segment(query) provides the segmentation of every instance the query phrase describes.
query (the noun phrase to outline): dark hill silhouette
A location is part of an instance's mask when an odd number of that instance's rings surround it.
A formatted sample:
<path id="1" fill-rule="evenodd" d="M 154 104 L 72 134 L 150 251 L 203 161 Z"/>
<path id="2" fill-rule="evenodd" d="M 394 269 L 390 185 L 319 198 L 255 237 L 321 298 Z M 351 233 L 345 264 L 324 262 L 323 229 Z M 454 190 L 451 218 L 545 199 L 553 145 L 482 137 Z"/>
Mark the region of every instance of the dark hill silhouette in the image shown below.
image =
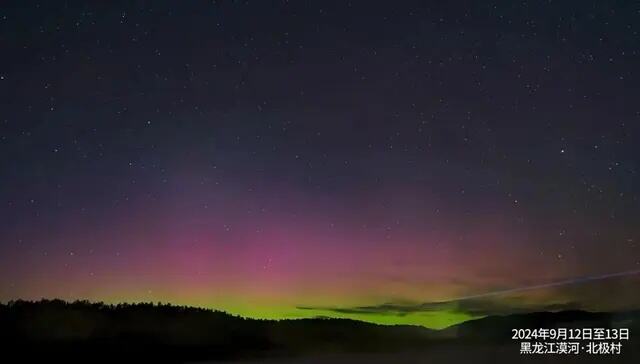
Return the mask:
<path id="1" fill-rule="evenodd" d="M 482 319 L 470 321 L 442 330 L 441 334 L 462 340 L 482 342 L 491 341 L 511 341 L 512 329 L 561 328 L 629 328 L 631 332 L 640 332 L 640 311 L 634 311 L 617 313 L 573 311 L 549 312 L 538 312 L 487 317 Z"/>
<path id="2" fill-rule="evenodd" d="M 580 312 L 540 313 L 490 317 L 465 323 L 440 331 L 414 326 L 382 326 L 353 320 L 324 318 L 274 321 L 248 319 L 213 310 L 150 303 L 110 305 L 85 301 L 67 302 L 59 300 L 43 300 L 38 302 L 15 301 L 0 305 L 0 339 L 3 344 L 5 355 L 16 355 L 25 360 L 50 360 L 64 357 L 65 362 L 74 361 L 95 362 L 99 361 L 120 362 L 137 360 L 143 362 L 175 362 L 248 358 L 285 357 L 334 353 L 383 353 L 448 349 L 465 351 L 481 347 L 506 346 L 509 351 L 517 354 L 518 344 L 510 341 L 512 328 L 567 327 L 631 327 L 632 336 L 640 321 L 640 312 L 633 312 L 621 314 Z M 631 353 L 638 353 L 637 348 L 632 348 Z"/>
<path id="3" fill-rule="evenodd" d="M 110 305 L 80 301 L 68 303 L 61 300 L 43 300 L 38 302 L 16 301 L 0 306 L 0 339 L 11 348 L 29 354 L 46 352 L 52 355 L 63 355 L 67 357 L 76 353 L 82 358 L 84 352 L 100 352 L 106 355 L 121 355 L 159 358 L 163 360 L 194 360 L 212 358 L 235 358 L 248 356 L 275 355 L 292 355 L 301 353 L 339 351 L 365 351 L 396 350 L 425 344 L 433 331 L 414 326 L 387 327 L 352 320 L 319 318 L 315 319 L 274 321 L 247 319 L 218 311 L 187 307 L 147 303 Z"/>

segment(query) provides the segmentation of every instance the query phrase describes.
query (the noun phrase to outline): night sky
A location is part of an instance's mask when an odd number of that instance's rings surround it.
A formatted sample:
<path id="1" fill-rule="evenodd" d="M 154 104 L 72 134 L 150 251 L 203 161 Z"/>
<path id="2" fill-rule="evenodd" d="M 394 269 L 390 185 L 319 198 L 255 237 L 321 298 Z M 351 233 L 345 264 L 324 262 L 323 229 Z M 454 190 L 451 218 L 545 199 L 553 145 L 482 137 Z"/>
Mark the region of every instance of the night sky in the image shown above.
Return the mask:
<path id="1" fill-rule="evenodd" d="M 5 1 L 0 9 L 0 300 L 54 298 L 117 302 L 157 301 L 221 309 L 251 317 L 282 318 L 324 316 L 353 318 L 382 323 L 406 323 L 437 327 L 488 314 L 561 309 L 616 310 L 640 308 L 640 66 L 640 5 L 630 1 L 216 1 Z"/>

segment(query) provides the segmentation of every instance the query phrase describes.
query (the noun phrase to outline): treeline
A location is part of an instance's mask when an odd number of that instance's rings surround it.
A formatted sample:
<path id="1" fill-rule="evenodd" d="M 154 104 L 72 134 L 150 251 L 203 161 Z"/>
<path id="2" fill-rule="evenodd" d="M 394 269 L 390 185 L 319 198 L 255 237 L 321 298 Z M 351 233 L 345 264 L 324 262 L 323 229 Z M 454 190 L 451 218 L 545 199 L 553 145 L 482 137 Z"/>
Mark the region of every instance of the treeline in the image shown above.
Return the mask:
<path id="1" fill-rule="evenodd" d="M 547 312 L 496 316 L 468 322 L 438 332 L 415 326 L 383 326 L 353 320 L 324 318 L 274 321 L 249 319 L 214 310 L 157 303 L 108 304 L 85 301 L 40 300 L 36 301 L 13 301 L 0 305 L 0 344 L 5 355 L 20 357 L 22 362 L 61 360 L 68 362 L 177 362 L 301 355 L 321 353 L 411 351 L 447 348 L 453 352 L 502 347 L 512 348 L 515 343 L 511 339 L 512 329 L 526 328 L 577 327 L 628 327 L 633 339 L 640 330 L 640 312 L 610 313 L 593 313 L 581 311 Z M 629 354 L 637 358 L 639 341 L 632 339 L 624 348 Z"/>
<path id="2" fill-rule="evenodd" d="M 37 358 L 60 357 L 94 361 L 129 360 L 136 357 L 161 361 L 175 361 L 236 358 L 262 356 L 307 354 L 313 352 L 372 351 L 385 351 L 426 345 L 432 331 L 420 327 L 406 326 L 389 327 L 342 319 L 314 319 L 274 321 L 247 319 L 220 311 L 158 303 L 108 304 L 85 301 L 66 302 L 58 299 L 31 302 L 19 300 L 0 305 L 0 339 L 9 350 Z"/>

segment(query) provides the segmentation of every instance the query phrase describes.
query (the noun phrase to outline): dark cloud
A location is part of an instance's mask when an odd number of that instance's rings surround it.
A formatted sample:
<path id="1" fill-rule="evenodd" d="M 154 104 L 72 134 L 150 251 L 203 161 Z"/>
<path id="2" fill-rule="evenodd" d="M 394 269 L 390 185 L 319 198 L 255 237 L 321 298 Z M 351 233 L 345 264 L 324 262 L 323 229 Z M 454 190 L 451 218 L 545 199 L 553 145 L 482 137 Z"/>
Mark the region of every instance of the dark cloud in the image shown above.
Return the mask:
<path id="1" fill-rule="evenodd" d="M 450 311 L 463 313 L 474 316 L 503 315 L 531 312 L 575 310 L 591 310 L 595 308 L 599 310 L 614 311 L 631 309 L 639 300 L 636 290 L 638 282 L 637 277 L 638 271 L 625 272 L 596 276 L 583 277 L 570 280 L 525 286 L 519 288 L 497 289 L 487 293 L 450 300 L 421 303 L 389 302 L 377 305 L 346 307 L 298 307 L 299 309 L 324 311 L 342 314 L 359 315 L 368 315 L 372 314 L 383 315 L 404 316 L 412 314 L 443 311 Z M 609 295 L 602 295 L 602 292 L 609 292 Z M 550 296 L 555 298 L 549 301 Z"/>
<path id="2" fill-rule="evenodd" d="M 505 301 L 483 298 L 485 299 L 469 299 L 410 304 L 406 304 L 386 303 L 377 305 L 346 307 L 298 307 L 299 309 L 329 311 L 334 313 L 345 314 L 367 315 L 370 314 L 404 316 L 411 314 L 442 311 L 454 311 L 476 316 L 499 315 L 538 311 L 556 311 L 582 309 L 579 303 L 573 302 L 538 304 L 528 304 L 523 302 Z"/>

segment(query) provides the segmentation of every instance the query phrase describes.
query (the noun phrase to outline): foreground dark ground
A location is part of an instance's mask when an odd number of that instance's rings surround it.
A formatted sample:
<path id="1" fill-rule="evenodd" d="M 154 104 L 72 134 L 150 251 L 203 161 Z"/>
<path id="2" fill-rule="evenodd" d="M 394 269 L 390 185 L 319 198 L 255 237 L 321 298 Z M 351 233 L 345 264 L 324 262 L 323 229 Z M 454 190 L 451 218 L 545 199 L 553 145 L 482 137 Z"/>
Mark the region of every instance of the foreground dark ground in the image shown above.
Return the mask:
<path id="1" fill-rule="evenodd" d="M 206 362 L 227 361 L 286 363 L 350 363 L 447 362 L 504 363 L 533 361 L 542 363 L 561 362 L 593 362 L 640 363 L 640 342 L 635 337 L 640 327 L 640 312 L 614 313 L 593 313 L 573 311 L 489 317 L 465 323 L 440 331 L 411 326 L 382 326 L 349 320 L 319 319 L 272 321 L 246 319 L 216 311 L 176 306 L 144 304 L 111 306 L 98 303 L 80 302 L 68 303 L 58 300 L 33 302 L 19 301 L 0 306 L 0 337 L 5 355 L 16 355 L 22 362 L 60 360 L 64 362 Z M 520 343 L 511 339 L 512 328 L 551 328 L 556 327 L 625 327 L 630 329 L 630 340 L 623 342 L 622 355 L 519 355 Z"/>

